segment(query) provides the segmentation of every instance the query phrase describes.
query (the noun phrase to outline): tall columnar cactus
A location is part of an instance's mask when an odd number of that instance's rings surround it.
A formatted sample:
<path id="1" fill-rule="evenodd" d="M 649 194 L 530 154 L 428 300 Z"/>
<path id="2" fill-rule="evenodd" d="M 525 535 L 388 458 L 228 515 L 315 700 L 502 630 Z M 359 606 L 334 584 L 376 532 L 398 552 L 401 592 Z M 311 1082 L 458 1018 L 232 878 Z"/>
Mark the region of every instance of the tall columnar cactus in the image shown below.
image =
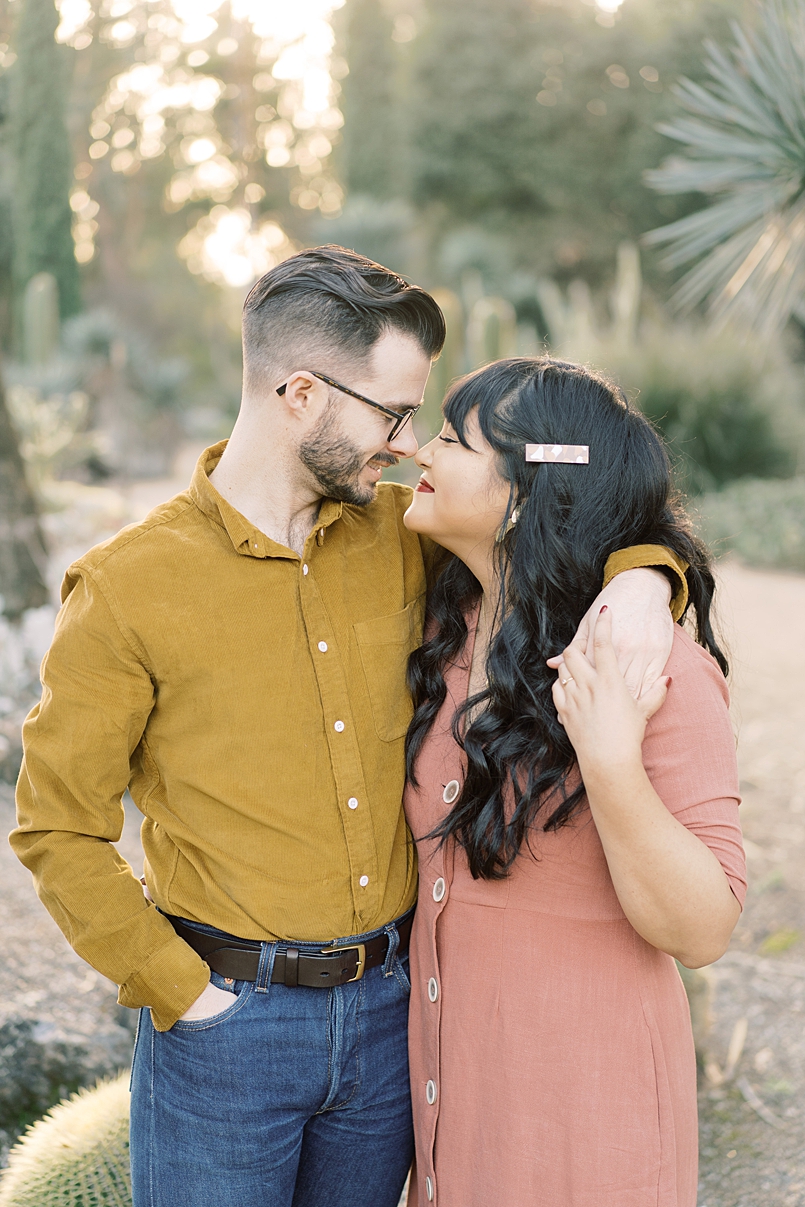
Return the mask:
<path id="1" fill-rule="evenodd" d="M 102 1081 L 92 1089 L 82 1090 L 50 1110 L 43 1119 L 34 1124 L 11 1150 L 8 1167 L 0 1177 L 0 1207 L 113 1207 L 132 1207 L 128 1140 L 129 1114 L 128 1072 L 113 1080 Z"/>
<path id="2" fill-rule="evenodd" d="M 513 305 L 502 298 L 485 296 L 478 299 L 472 307 L 467 328 L 467 347 L 470 364 L 473 369 L 491 361 L 516 355 L 517 343 L 516 314 Z"/>
<path id="3" fill-rule="evenodd" d="M 65 122 L 70 50 L 57 44 L 54 36 L 60 18 L 53 0 L 23 0 L 16 33 L 16 60 L 11 81 L 11 128 L 15 165 L 15 182 L 12 219 L 13 231 L 13 271 L 18 317 L 20 321 L 24 290 L 32 276 L 42 272 L 53 273 L 58 283 L 58 298 L 62 319 L 80 311 L 80 289 L 71 228 L 70 189 L 73 182 L 70 144 Z"/>
<path id="4" fill-rule="evenodd" d="M 433 295 L 443 312 L 446 326 L 446 337 L 444 347 L 440 356 L 433 366 L 425 395 L 425 401 L 419 425 L 419 432 L 422 442 L 430 440 L 440 429 L 442 424 L 441 407 L 444 397 L 451 382 L 465 371 L 465 324 L 462 304 L 457 295 L 450 290 L 441 288 L 433 290 Z"/>
<path id="5" fill-rule="evenodd" d="M 58 283 L 52 273 L 40 272 L 30 279 L 25 288 L 23 300 L 23 338 L 25 361 L 32 365 L 45 365 L 58 350 L 60 330 L 59 317 Z"/>

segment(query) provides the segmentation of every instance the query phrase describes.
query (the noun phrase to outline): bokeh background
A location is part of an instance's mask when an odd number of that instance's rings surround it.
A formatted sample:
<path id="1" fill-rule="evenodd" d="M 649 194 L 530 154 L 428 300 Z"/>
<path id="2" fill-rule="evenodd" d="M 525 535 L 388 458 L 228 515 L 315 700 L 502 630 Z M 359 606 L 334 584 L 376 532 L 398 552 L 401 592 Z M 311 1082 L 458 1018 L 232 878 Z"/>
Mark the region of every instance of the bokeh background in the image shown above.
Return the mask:
<path id="1" fill-rule="evenodd" d="M 62 0 L 0 0 L 0 779 L 0 803 L 11 824 L 11 786 L 20 762 L 20 721 L 38 695 L 38 664 L 52 633 L 60 577 L 71 559 L 185 486 L 201 448 L 228 434 L 239 403 L 241 304 L 253 280 L 299 247 L 336 242 L 372 256 L 434 292 L 447 316 L 448 339 L 416 423 L 421 440 L 437 429 L 443 392 L 454 377 L 495 357 L 547 350 L 606 369 L 665 434 L 694 521 L 721 558 L 723 628 L 731 648 L 753 888 L 730 954 L 691 983 L 702 1070 L 703 1207 L 805 1204 L 805 1045 L 803 1041 L 805 768 L 802 738 L 805 610 L 805 0 Z M 74 959 L 36 902 L 25 873 L 2 855 L 6 935 L 0 971 L 0 1126 L 9 1141 L 64 1091 L 126 1062 L 131 1036 L 106 982 Z M 61 988 L 57 1001 L 41 987 L 42 951 Z M 137 861 L 136 826 L 123 847 Z M 404 482 L 417 475 L 405 462 L 394 472 Z"/>

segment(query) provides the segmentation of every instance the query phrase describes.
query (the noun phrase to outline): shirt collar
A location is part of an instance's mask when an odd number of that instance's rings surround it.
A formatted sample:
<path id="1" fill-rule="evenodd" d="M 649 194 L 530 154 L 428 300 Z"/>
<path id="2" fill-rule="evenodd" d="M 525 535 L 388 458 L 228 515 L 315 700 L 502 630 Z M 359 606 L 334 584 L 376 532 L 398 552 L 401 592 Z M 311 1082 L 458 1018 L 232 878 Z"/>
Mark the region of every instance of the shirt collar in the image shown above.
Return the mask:
<path id="1" fill-rule="evenodd" d="M 214 522 L 225 528 L 235 549 L 239 554 L 263 558 L 296 556 L 292 551 L 265 535 L 240 513 L 217 491 L 208 478 L 220 460 L 228 441 L 224 440 L 204 450 L 197 463 L 189 489 L 189 494 L 203 513 Z M 318 545 L 323 545 L 327 528 L 342 516 L 343 503 L 332 499 L 323 499 L 316 524 L 307 540 L 314 538 Z"/>

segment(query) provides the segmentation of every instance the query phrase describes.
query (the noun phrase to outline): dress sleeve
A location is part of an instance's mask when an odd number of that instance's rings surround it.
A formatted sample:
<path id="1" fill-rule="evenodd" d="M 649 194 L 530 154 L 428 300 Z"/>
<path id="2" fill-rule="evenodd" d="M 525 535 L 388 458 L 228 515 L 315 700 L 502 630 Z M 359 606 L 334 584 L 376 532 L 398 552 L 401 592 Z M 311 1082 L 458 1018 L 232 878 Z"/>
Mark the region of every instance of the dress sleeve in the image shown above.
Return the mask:
<path id="1" fill-rule="evenodd" d="M 672 652 L 664 672 L 673 678 L 664 706 L 649 721 L 643 747 L 643 762 L 653 787 L 675 818 L 704 842 L 719 860 L 737 899 L 743 908 L 747 887 L 745 858 L 738 815 L 740 801 L 736 743 L 729 713 L 729 697 L 726 682 L 715 661 L 681 629 L 677 627 Z"/>

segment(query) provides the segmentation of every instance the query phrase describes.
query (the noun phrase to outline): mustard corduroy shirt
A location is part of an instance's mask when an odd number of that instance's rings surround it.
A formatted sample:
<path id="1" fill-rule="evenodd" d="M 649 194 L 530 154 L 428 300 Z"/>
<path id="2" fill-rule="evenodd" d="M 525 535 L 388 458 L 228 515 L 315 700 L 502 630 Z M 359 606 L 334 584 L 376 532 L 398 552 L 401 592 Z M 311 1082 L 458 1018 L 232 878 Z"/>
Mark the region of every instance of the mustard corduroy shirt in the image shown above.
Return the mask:
<path id="1" fill-rule="evenodd" d="M 325 941 L 378 928 L 409 909 L 416 897 L 416 859 L 402 809 L 405 732 L 412 713 L 405 677 L 408 654 L 421 643 L 427 573 L 436 548 L 405 528 L 401 518 L 412 497 L 409 487 L 381 483 L 374 503 L 361 508 L 326 500 L 301 556 L 263 535 L 222 498 L 207 479 L 223 452 L 223 443 L 203 453 L 188 490 L 80 558 L 66 572 L 55 636 L 42 668 L 43 696 L 24 724 L 24 760 L 18 787 L 18 827 L 11 836 L 12 848 L 33 874 L 38 894 L 80 956 L 120 986 L 119 1001 L 129 1007 L 150 1006 L 157 1029 L 168 1030 L 206 986 L 210 969 L 145 898 L 136 875 L 112 846 L 121 836 L 126 787 L 142 813 L 146 881 L 159 909 L 253 940 Z M 646 546 L 622 566 L 664 563 L 667 551 Z"/>

